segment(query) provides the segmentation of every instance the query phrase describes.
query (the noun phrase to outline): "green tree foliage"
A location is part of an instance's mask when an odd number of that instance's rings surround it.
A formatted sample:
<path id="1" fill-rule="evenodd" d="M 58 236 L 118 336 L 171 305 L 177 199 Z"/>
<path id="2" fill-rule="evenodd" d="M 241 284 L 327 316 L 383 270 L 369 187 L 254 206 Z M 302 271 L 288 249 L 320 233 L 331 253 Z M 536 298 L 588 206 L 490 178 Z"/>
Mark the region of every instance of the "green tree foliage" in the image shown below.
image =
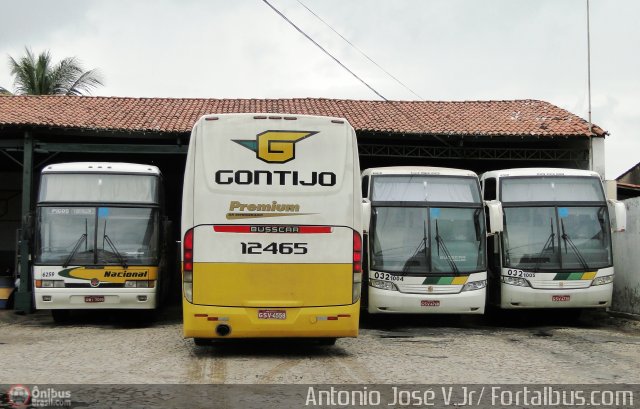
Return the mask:
<path id="1" fill-rule="evenodd" d="M 16 60 L 9 55 L 9 65 L 11 73 L 14 77 L 14 95 L 83 95 L 88 94 L 95 88 L 104 84 L 96 69 L 84 71 L 79 61 L 74 57 L 67 57 L 55 65 L 48 50 L 35 56 L 29 48 L 25 48 L 25 55 Z M 0 87 L 0 94 L 12 94 L 7 89 Z"/>

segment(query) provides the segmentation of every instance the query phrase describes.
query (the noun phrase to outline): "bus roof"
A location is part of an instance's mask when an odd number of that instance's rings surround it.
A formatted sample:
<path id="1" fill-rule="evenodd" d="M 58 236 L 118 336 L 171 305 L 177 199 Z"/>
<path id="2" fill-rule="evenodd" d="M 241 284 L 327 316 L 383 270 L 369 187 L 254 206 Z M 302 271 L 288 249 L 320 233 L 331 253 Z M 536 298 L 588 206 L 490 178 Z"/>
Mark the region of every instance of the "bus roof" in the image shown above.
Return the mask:
<path id="1" fill-rule="evenodd" d="M 491 177 L 495 178 L 508 177 L 518 177 L 529 176 L 533 177 L 538 176 L 571 176 L 592 177 L 596 177 L 600 178 L 600 176 L 597 172 L 588 170 L 583 170 L 563 168 L 516 168 L 512 169 L 505 169 L 486 172 L 480 176 L 482 180 Z"/>
<path id="2" fill-rule="evenodd" d="M 43 174 L 48 173 L 70 173 L 74 172 L 89 173 L 106 173 L 129 174 L 139 174 L 160 175 L 160 171 L 157 166 L 131 163 L 109 162 L 71 162 L 69 163 L 62 163 L 46 166 L 42 171 Z"/>
<path id="3" fill-rule="evenodd" d="M 395 166 L 393 167 L 385 167 L 369 168 L 362 172 L 362 176 L 379 175 L 401 175 L 405 174 L 407 175 L 424 174 L 438 176 L 458 176 L 477 177 L 477 174 L 469 170 L 451 168 L 420 166 Z"/>
<path id="4" fill-rule="evenodd" d="M 336 123 L 342 124 L 342 123 L 351 125 L 349 123 L 345 118 L 319 115 L 305 115 L 295 114 L 273 113 L 227 113 L 225 114 L 208 114 L 201 117 L 196 123 L 196 124 L 203 121 L 209 121 L 221 119 L 228 119 L 250 117 L 256 120 L 289 120 L 294 121 L 298 119 L 308 118 L 315 119 L 321 118 Z"/>

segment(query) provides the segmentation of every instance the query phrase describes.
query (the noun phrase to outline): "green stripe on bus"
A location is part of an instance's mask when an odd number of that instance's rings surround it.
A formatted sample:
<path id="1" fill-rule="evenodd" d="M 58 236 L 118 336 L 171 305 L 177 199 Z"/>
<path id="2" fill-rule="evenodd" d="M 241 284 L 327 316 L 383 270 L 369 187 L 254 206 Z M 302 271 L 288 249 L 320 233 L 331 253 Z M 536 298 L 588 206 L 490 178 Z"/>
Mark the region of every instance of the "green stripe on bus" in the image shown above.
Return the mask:
<path id="1" fill-rule="evenodd" d="M 435 276 L 437 277 L 428 277 L 424 280 L 423 285 L 450 285 L 453 281 L 455 277 L 439 277 Z"/>
<path id="2" fill-rule="evenodd" d="M 581 280 L 583 279 L 583 275 L 588 273 L 578 272 L 572 272 L 570 273 L 556 273 L 556 274 L 553 280 L 555 281 L 560 280 Z"/>

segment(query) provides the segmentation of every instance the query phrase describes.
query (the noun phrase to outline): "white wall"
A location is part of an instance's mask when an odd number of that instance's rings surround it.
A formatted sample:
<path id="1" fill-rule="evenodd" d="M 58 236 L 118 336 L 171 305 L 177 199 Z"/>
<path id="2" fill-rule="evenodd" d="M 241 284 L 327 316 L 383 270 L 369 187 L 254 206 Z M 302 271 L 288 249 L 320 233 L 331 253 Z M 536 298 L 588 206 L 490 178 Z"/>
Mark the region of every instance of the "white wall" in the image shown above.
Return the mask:
<path id="1" fill-rule="evenodd" d="M 627 208 L 627 228 L 625 232 L 617 233 L 613 234 L 615 276 L 613 293 L 612 310 L 629 313 L 640 314 L 640 197 L 625 200 L 624 202 Z"/>
<path id="2" fill-rule="evenodd" d="M 590 158 L 590 169 L 599 173 L 602 179 L 606 178 L 605 177 L 605 137 L 591 137 Z"/>

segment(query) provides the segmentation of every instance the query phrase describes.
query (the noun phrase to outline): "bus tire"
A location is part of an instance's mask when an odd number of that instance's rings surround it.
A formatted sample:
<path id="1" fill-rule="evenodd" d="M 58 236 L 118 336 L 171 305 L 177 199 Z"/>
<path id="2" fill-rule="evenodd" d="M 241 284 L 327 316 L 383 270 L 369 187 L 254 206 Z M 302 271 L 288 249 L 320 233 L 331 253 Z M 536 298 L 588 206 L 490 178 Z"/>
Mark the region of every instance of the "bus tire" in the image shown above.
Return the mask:
<path id="1" fill-rule="evenodd" d="M 65 324 L 69 322 L 70 318 L 70 311 L 65 309 L 52 309 L 51 311 L 53 320 L 57 324 Z"/>
<path id="2" fill-rule="evenodd" d="M 196 346 L 200 347 L 204 347 L 212 345 L 212 343 L 211 339 L 205 338 L 194 338 L 194 342 Z"/>
<path id="3" fill-rule="evenodd" d="M 323 346 L 332 346 L 336 344 L 337 338 L 322 338 L 318 340 L 319 344 Z"/>

